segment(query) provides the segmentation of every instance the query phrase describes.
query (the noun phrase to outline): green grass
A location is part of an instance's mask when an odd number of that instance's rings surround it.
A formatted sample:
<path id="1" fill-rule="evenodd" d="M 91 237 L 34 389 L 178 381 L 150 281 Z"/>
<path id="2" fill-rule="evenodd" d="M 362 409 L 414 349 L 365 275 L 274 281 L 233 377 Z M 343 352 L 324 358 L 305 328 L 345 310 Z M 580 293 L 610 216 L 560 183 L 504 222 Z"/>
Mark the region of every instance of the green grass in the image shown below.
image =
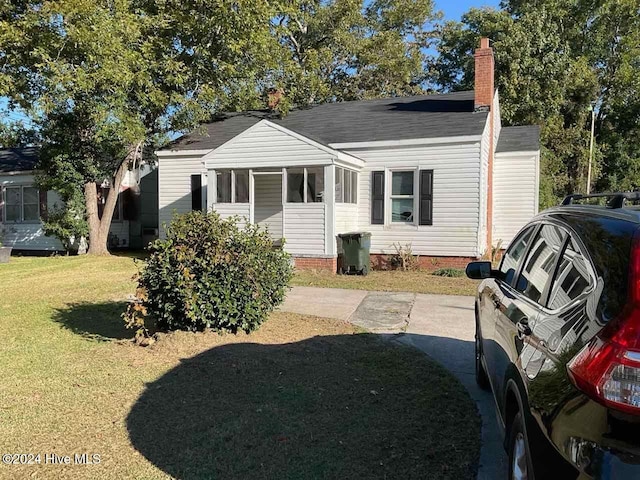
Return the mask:
<path id="1" fill-rule="evenodd" d="M 0 478 L 115 479 L 286 478 L 413 478 L 456 479 L 473 478 L 479 451 L 480 422 L 474 405 L 460 384 L 444 370 L 413 349 L 384 345 L 373 335 L 359 334 L 346 323 L 277 312 L 259 331 L 249 335 L 192 334 L 184 332 L 164 335 L 149 349 L 132 345 L 119 317 L 128 295 L 133 292 L 135 267 L 131 258 L 64 257 L 60 258 L 12 258 L 10 265 L 0 265 L 0 376 L 0 453 L 41 453 L 41 466 L 0 465 Z M 100 454 L 100 465 L 44 465 L 44 454 L 72 455 L 76 453 Z"/>
<path id="2" fill-rule="evenodd" d="M 359 289 L 377 291 L 405 291 L 419 293 L 457 295 L 476 295 L 478 283 L 465 277 L 461 278 L 437 276 L 421 271 L 372 271 L 367 276 L 349 275 L 335 275 L 324 271 L 300 270 L 295 273 L 292 284 L 300 286 L 310 286 L 330 288 Z"/>

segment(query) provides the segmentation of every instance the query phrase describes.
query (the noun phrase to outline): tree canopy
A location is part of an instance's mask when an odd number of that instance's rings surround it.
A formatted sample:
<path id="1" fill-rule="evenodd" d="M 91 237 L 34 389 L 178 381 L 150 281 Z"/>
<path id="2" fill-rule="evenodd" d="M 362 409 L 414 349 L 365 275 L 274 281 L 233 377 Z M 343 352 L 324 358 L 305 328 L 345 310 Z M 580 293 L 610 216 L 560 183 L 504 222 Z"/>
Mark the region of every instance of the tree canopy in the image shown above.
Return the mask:
<path id="1" fill-rule="evenodd" d="M 559 197 L 571 192 L 584 192 L 589 155 L 591 108 L 596 108 L 595 186 L 600 190 L 640 188 L 640 149 L 634 140 L 640 132 L 640 16 L 636 0 L 539 0 L 533 1 L 505 0 L 500 10 L 472 9 L 464 15 L 461 21 L 444 24 L 438 46 L 439 56 L 432 68 L 432 79 L 444 88 L 454 90 L 471 88 L 473 80 L 473 50 L 482 36 L 490 37 L 494 48 L 496 61 L 496 85 L 499 90 L 503 120 L 506 125 L 541 124 L 543 145 L 541 203 L 545 206 L 555 203 Z"/>
<path id="2" fill-rule="evenodd" d="M 0 0 L 0 94 L 30 114 L 39 127 L 41 149 L 41 188 L 52 188 L 76 199 L 78 190 L 84 192 L 85 208 L 82 214 L 89 223 L 90 251 L 106 253 L 106 238 L 116 198 L 109 193 L 101 219 L 95 207 L 97 186 L 106 180 L 116 193 L 127 169 L 139 160 L 140 152 L 150 151 L 170 133 L 189 130 L 220 112 L 265 107 L 268 88 L 283 88 L 285 98 L 277 108 L 284 114 L 292 107 L 337 100 L 402 94 L 417 91 L 424 80 L 425 46 L 428 39 L 427 22 L 433 18 L 432 0 L 376 0 L 365 5 L 361 0 L 184 0 Z M 68 191 L 70 181 L 74 182 L 76 194 Z"/>

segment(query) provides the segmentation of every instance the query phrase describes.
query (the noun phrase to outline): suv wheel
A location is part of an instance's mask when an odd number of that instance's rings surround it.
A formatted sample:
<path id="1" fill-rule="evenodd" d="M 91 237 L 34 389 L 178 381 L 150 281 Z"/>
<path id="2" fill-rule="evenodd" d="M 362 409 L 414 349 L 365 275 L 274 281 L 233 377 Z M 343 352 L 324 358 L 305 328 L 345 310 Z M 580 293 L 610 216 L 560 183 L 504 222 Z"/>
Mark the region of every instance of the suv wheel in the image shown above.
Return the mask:
<path id="1" fill-rule="evenodd" d="M 475 374 L 476 382 L 481 389 L 485 390 L 489 390 L 489 382 L 487 374 L 482 363 L 482 345 L 481 340 L 477 326 L 476 325 L 475 344 Z"/>
<path id="2" fill-rule="evenodd" d="M 509 480 L 533 480 L 533 470 L 529 448 L 524 427 L 522 415 L 519 411 L 513 420 L 510 431 L 508 447 L 509 459 L 509 471 L 508 476 Z"/>

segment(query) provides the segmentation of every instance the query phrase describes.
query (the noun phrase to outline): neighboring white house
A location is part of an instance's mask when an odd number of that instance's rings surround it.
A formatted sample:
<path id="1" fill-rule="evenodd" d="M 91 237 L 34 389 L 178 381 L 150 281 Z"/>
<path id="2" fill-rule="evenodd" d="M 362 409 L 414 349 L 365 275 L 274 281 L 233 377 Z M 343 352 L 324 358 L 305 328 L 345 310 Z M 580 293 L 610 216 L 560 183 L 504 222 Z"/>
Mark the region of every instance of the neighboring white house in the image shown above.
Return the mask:
<path id="1" fill-rule="evenodd" d="M 63 251 L 63 247 L 58 239 L 45 236 L 42 226 L 42 220 L 51 210 L 60 206 L 60 198 L 53 192 L 42 192 L 37 189 L 34 178 L 36 165 L 38 160 L 38 150 L 34 147 L 0 149 L 0 226 L 4 231 L 4 245 L 13 247 L 16 251 L 47 252 Z M 158 237 L 157 172 L 148 168 L 141 171 L 142 178 L 138 179 L 131 172 L 125 177 L 110 229 L 109 244 L 111 248 L 142 248 L 151 240 Z M 101 189 L 100 198 L 105 198 L 106 189 Z"/>
<path id="2" fill-rule="evenodd" d="M 476 53 L 476 91 L 326 104 L 292 111 L 283 120 L 271 112 L 259 111 L 227 114 L 158 151 L 160 224 L 169 222 L 173 214 L 198 209 L 213 209 L 225 217 L 235 215 L 268 228 L 273 237 L 286 239 L 285 247 L 296 259 L 298 265 L 334 268 L 339 246 L 337 234 L 358 230 L 372 232 L 371 254 L 386 255 L 394 252 L 393 243 L 411 244 L 412 252 L 433 263 L 462 266 L 466 261 L 482 256 L 490 246 L 502 241 L 503 249 L 528 219 L 537 213 L 539 173 L 539 127 L 501 127 L 498 95 L 493 86 L 493 53 L 485 38 Z"/>

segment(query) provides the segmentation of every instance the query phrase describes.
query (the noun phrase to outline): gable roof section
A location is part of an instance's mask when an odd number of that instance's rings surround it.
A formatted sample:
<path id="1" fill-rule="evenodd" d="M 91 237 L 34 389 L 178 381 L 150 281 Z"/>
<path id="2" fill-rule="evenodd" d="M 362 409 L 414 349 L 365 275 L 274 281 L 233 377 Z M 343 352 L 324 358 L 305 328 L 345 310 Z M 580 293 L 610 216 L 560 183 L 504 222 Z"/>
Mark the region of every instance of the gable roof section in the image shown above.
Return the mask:
<path id="1" fill-rule="evenodd" d="M 517 152 L 528 152 L 540 150 L 540 127 L 536 125 L 529 125 L 525 126 L 503 127 L 502 126 L 496 149 L 496 153 Z"/>
<path id="2" fill-rule="evenodd" d="M 35 147 L 26 147 L 20 148 L 0 149 L 0 173 L 9 173 L 30 171 L 35 169 L 38 159 L 38 149 Z"/>
<path id="3" fill-rule="evenodd" d="M 243 167 L 273 166 L 271 161 L 275 160 L 275 165 L 294 165 L 298 163 L 304 165 L 312 158 L 317 165 L 330 164 L 336 159 L 360 167 L 365 164 L 362 160 L 346 153 L 331 148 L 290 130 L 265 119 L 258 122 L 222 145 L 206 154 L 202 159 L 208 168 L 237 167 L 241 162 Z"/>
<path id="4" fill-rule="evenodd" d="M 481 135 L 487 120 L 487 112 L 474 112 L 474 91 L 378 99 L 324 104 L 305 109 L 294 110 L 281 119 L 266 111 L 256 111 L 228 114 L 174 141 L 162 150 L 214 150 L 246 129 L 265 119 L 324 145 L 363 142 Z"/>

